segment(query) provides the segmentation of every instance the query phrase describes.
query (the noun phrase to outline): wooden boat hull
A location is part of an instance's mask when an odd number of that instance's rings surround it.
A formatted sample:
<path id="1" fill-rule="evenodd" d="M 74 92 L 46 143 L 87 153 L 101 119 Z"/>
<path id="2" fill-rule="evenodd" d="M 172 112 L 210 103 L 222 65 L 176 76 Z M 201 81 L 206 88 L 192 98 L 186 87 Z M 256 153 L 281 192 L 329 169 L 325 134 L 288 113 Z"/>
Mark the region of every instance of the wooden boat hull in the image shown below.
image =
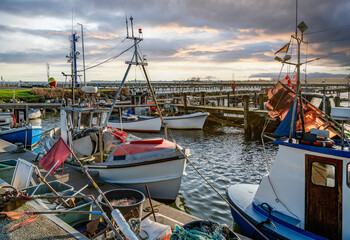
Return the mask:
<path id="1" fill-rule="evenodd" d="M 30 147 L 38 143 L 41 138 L 42 132 L 42 128 L 38 126 L 26 126 L 28 127 L 23 127 L 11 129 L 3 131 L 0 132 L 0 138 L 9 142 L 14 143 L 21 143 L 26 146 Z"/>

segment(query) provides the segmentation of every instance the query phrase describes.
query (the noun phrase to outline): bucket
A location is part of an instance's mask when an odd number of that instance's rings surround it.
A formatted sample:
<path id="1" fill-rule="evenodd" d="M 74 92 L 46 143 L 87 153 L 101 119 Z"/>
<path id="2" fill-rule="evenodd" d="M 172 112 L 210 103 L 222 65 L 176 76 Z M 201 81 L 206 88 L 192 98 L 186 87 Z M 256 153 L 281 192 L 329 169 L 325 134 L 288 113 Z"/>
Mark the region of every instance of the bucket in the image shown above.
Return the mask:
<path id="1" fill-rule="evenodd" d="M 222 236 L 224 239 L 229 240 L 239 240 L 240 238 L 231 230 L 230 230 L 228 226 L 219 224 L 215 222 L 209 221 L 195 221 L 184 224 L 182 228 L 188 231 L 193 230 L 197 231 L 198 232 L 202 232 L 206 234 L 211 235 L 215 232 L 220 232 Z M 170 239 L 172 240 L 176 240 L 180 239 L 176 236 L 178 235 L 173 234 Z"/>
<path id="2" fill-rule="evenodd" d="M 113 209 L 118 209 L 124 217 L 127 222 L 130 218 L 141 218 L 142 210 L 142 205 L 145 199 L 145 197 L 143 193 L 137 190 L 131 189 L 115 189 L 108 191 L 104 192 L 105 195 L 109 202 L 111 202 L 126 199 L 131 200 L 129 199 L 134 199 L 137 201 L 133 204 L 125 206 L 119 205 L 112 205 Z M 110 218 L 111 216 L 111 211 L 109 207 L 105 202 L 102 196 L 103 195 L 99 195 L 97 200 L 101 204 L 103 209 Z"/>

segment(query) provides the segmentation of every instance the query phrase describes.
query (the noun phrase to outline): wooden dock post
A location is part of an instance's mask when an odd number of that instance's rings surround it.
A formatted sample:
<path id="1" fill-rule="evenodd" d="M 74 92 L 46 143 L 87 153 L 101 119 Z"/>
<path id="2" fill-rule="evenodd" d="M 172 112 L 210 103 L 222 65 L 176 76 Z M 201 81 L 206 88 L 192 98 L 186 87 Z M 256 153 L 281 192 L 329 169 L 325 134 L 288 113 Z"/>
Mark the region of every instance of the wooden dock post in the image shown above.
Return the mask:
<path id="1" fill-rule="evenodd" d="M 205 92 L 201 92 L 200 95 L 200 105 L 203 105 L 204 107 L 205 103 Z"/>
<path id="2" fill-rule="evenodd" d="M 340 107 L 340 96 L 336 96 L 335 99 L 335 107 Z"/>
<path id="3" fill-rule="evenodd" d="M 251 131 L 252 129 L 250 124 L 249 113 L 249 103 L 250 97 L 248 95 L 244 95 L 243 98 L 244 119 L 244 129 L 245 133 L 244 133 L 246 137 L 251 137 Z"/>
<path id="4" fill-rule="evenodd" d="M 262 110 L 264 109 L 264 95 L 265 94 L 261 93 L 259 95 L 259 109 Z"/>
<path id="5" fill-rule="evenodd" d="M 185 93 L 183 93 L 183 97 L 184 107 L 184 112 L 186 115 L 187 111 L 187 94 Z"/>
<path id="6" fill-rule="evenodd" d="M 230 107 L 230 92 L 227 92 L 227 107 Z"/>

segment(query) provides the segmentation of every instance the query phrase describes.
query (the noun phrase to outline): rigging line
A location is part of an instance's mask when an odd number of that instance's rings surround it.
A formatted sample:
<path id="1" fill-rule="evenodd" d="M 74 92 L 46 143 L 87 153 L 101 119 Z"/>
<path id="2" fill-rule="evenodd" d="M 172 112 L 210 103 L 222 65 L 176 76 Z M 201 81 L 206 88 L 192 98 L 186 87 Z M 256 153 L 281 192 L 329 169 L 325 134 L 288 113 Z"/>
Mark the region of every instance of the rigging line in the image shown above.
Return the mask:
<path id="1" fill-rule="evenodd" d="M 308 43 L 306 43 L 306 48 L 305 59 L 306 63 L 305 61 L 305 66 L 304 71 L 305 69 L 304 73 L 305 79 L 305 85 L 307 85 L 307 66 L 308 52 Z"/>
<path id="2" fill-rule="evenodd" d="M 110 61 L 114 60 L 119 57 L 126 52 L 135 46 L 135 44 L 132 45 L 132 46 L 123 51 L 119 54 L 103 61 L 90 67 L 84 69 L 87 70 L 94 68 Z M 76 72 L 81 72 L 85 70 L 83 69 Z"/>
<path id="3" fill-rule="evenodd" d="M 334 55 L 344 52 L 350 51 L 350 48 L 336 52 L 320 57 L 304 62 L 304 64 L 312 62 L 318 60 Z"/>
<path id="4" fill-rule="evenodd" d="M 242 219 L 246 221 L 246 223 L 250 225 L 256 232 L 260 234 L 262 238 L 267 239 L 268 239 L 257 227 L 250 222 L 249 221 L 246 217 L 235 208 L 222 194 L 218 192 L 218 190 L 207 180 L 193 164 L 186 156 L 183 152 L 183 151 L 177 148 L 185 157 L 187 161 L 200 176 L 219 196 L 219 197 L 227 203 Z"/>
<path id="5" fill-rule="evenodd" d="M 264 133 L 270 121 L 269 117 L 268 119 L 265 120 L 265 122 L 261 135 L 261 139 L 263 146 L 264 154 L 267 166 L 267 170 L 269 174 L 270 171 L 270 168 L 268 159 L 266 151 L 266 148 L 264 140 Z"/>
<path id="6" fill-rule="evenodd" d="M 318 41 L 312 42 L 314 41 L 309 41 L 306 43 L 328 43 L 341 41 L 348 40 L 350 39 L 350 37 L 348 37 L 346 38 L 337 39 L 331 40 Z"/>
<path id="7" fill-rule="evenodd" d="M 108 50 L 108 52 L 107 52 L 103 55 L 102 55 L 93 61 L 91 63 L 87 64 L 87 68 L 88 67 L 100 59 L 105 56 L 116 48 L 123 43 L 126 39 L 125 37 L 123 40 L 114 47 Z"/>
<path id="8" fill-rule="evenodd" d="M 274 187 L 271 181 L 270 176 L 269 174 L 267 177 L 272 189 L 274 194 L 276 198 L 275 201 L 280 203 L 284 206 L 286 210 L 299 220 L 300 220 L 299 217 L 289 210 L 289 209 L 278 197 Z M 300 222 L 299 223 L 300 225 Z"/>
<path id="9" fill-rule="evenodd" d="M 308 35 L 322 32 L 331 31 L 346 27 L 349 27 L 350 25 L 349 23 L 348 25 L 346 25 L 338 27 L 326 29 L 321 30 L 313 32 L 305 33 L 304 34 L 304 35 Z"/>

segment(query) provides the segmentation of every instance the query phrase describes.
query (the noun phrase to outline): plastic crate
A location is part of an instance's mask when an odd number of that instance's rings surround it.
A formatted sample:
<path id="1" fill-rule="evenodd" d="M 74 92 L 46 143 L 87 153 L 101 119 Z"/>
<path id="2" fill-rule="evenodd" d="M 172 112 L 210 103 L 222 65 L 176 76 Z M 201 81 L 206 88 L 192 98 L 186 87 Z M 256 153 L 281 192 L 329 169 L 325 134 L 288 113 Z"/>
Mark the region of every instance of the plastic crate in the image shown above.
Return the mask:
<path id="1" fill-rule="evenodd" d="M 9 185 L 11 184 L 13 176 L 17 162 L 17 160 L 2 160 L 4 161 L 0 161 L 0 179 L 4 180 Z"/>
<path id="2" fill-rule="evenodd" d="M 65 183 L 63 183 L 59 181 L 51 181 L 47 183 L 58 193 L 60 193 L 69 190 L 74 190 L 74 187 Z M 48 194 L 53 194 L 53 193 L 46 185 L 42 183 L 39 188 L 38 188 L 34 194 L 34 196 L 36 196 Z M 22 190 L 26 190 L 27 194 L 30 196 L 36 188 L 38 186 L 32 186 L 30 187 L 29 187 L 21 189 Z"/>
<path id="3" fill-rule="evenodd" d="M 70 225 L 86 220 L 91 220 L 91 214 L 56 214 L 56 216 L 65 222 Z M 63 209 L 68 212 L 71 211 L 92 211 L 92 199 L 90 198 L 84 198 L 77 202 L 76 201 L 76 206 L 73 208 L 69 208 L 69 209 L 62 207 L 57 210 L 63 210 Z M 76 191 L 73 191 L 70 190 L 62 192 L 62 195 L 69 196 L 73 195 Z M 80 193 L 75 196 L 84 196 L 84 195 Z"/>

